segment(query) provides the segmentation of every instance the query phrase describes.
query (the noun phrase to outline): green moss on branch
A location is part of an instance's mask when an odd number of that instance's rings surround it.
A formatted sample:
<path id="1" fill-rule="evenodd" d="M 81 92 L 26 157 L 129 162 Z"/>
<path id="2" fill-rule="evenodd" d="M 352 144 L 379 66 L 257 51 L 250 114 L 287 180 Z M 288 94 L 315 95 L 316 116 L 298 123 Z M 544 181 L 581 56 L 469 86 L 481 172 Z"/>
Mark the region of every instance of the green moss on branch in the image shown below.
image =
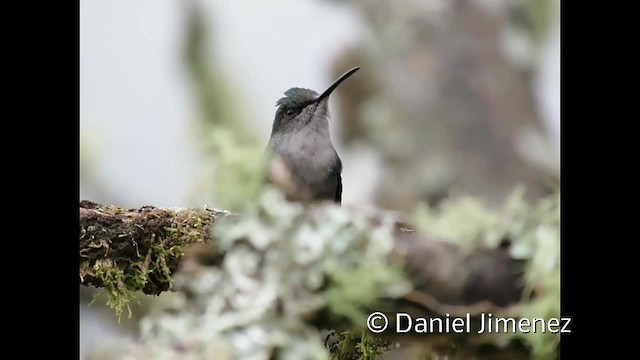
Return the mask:
<path id="1" fill-rule="evenodd" d="M 204 209 L 166 209 L 147 206 L 137 209 L 125 209 L 113 206 L 104 206 L 83 200 L 80 204 L 79 252 L 80 260 L 80 284 L 105 288 L 99 296 L 107 294 L 107 302 L 119 315 L 134 297 L 135 291 L 141 291 L 147 294 L 158 294 L 169 289 L 172 283 L 172 274 L 176 269 L 187 245 L 208 241 L 210 227 L 220 212 Z"/>

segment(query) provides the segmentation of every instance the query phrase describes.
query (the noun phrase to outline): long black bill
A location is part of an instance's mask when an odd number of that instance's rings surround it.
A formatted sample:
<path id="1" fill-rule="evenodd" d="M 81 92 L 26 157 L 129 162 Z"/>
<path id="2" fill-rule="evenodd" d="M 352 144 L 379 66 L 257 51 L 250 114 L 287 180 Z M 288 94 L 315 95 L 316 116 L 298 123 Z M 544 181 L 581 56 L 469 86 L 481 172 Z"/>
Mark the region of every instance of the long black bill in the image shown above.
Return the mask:
<path id="1" fill-rule="evenodd" d="M 358 71 L 360 67 L 359 66 L 351 69 L 346 72 L 336 80 L 333 83 L 330 87 L 325 90 L 322 94 L 317 97 L 315 101 L 317 102 L 327 97 L 346 79 L 357 71 Z"/>

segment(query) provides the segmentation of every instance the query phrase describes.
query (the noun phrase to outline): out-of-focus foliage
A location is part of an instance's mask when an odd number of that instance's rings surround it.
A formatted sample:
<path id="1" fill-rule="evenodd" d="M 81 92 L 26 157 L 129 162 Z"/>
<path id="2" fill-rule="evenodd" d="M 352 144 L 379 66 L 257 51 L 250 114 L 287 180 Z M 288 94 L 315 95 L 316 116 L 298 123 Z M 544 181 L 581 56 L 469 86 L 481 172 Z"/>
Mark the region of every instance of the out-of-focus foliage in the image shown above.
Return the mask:
<path id="1" fill-rule="evenodd" d="M 367 214 L 335 206 L 329 206 L 305 209 L 301 204 L 287 202 L 276 189 L 267 189 L 255 202 L 244 210 L 241 218 L 214 226 L 214 235 L 219 244 L 219 251 L 225 254 L 222 266 L 202 266 L 187 273 L 181 272 L 174 276 L 177 293 L 166 306 L 165 311 L 159 311 L 142 322 L 144 346 L 135 351 L 139 357 L 162 355 L 166 358 L 188 356 L 206 357 L 212 354 L 227 354 L 233 358 L 269 359 L 276 353 L 279 359 L 326 359 L 328 355 L 319 332 L 304 320 L 324 309 L 335 318 L 348 318 L 355 323 L 365 324 L 366 315 L 363 310 L 381 298 L 398 296 L 409 290 L 398 263 L 391 265 L 389 255 L 394 246 L 392 234 L 394 218 L 382 218 L 382 226 L 371 228 Z M 358 343 L 361 351 L 369 351 L 373 342 L 368 340 L 363 344 Z"/>
<path id="2" fill-rule="evenodd" d="M 531 209 L 531 222 L 521 231 L 519 244 L 512 249 L 515 256 L 524 256 L 530 259 L 530 265 L 526 273 L 527 289 L 535 295 L 532 301 L 526 303 L 523 309 L 522 317 L 530 318 L 560 318 L 560 195 L 558 193 L 541 201 L 536 208 Z M 535 334 L 516 333 L 515 336 L 519 337 L 532 348 L 534 354 L 542 359 L 547 358 L 555 352 L 560 342 L 560 335 L 549 332 L 539 332 Z M 538 222 L 536 226 L 534 221 Z"/>
<path id="3" fill-rule="evenodd" d="M 261 146 L 247 126 L 245 113 L 242 104 L 238 102 L 238 91 L 214 63 L 215 59 L 207 46 L 211 30 L 207 26 L 205 16 L 195 1 L 189 6 L 188 31 L 185 52 L 186 65 L 194 84 L 201 111 L 199 125 L 199 139 L 203 144 L 203 154 L 201 180 L 202 191 L 207 194 L 212 194 L 217 206 L 230 210 L 238 210 L 257 195 L 263 181 L 262 172 L 264 144 Z"/>
<path id="4" fill-rule="evenodd" d="M 263 148 L 255 142 L 243 142 L 236 133 L 225 125 L 216 125 L 211 129 L 208 147 L 214 156 L 210 156 L 207 166 L 208 175 L 204 187 L 215 196 L 216 206 L 231 210 L 240 210 L 248 203 L 255 199 L 264 185 L 265 179 L 265 167 L 266 159 Z"/>
<path id="5" fill-rule="evenodd" d="M 300 204 L 287 202 L 276 189 L 268 188 L 243 211 L 243 216 L 214 226 L 214 234 L 224 258 L 221 264 L 189 265 L 174 276 L 176 293 L 157 306 L 152 314 L 142 321 L 143 343 L 130 354 L 135 358 L 162 356 L 196 358 L 222 354 L 234 358 L 267 359 L 276 354 L 279 359 L 311 358 L 326 359 L 366 358 L 365 354 L 382 354 L 388 346 L 378 338 L 363 336 L 359 330 L 341 333 L 328 351 L 322 344 L 322 335 L 307 322 L 309 317 L 320 312 L 332 317 L 349 319 L 354 324 L 364 324 L 365 310 L 384 298 L 400 296 L 410 288 L 397 264 L 389 261 L 394 245 L 392 234 L 394 218 L 384 218 L 382 227 L 372 228 L 367 213 L 334 206 L 309 208 Z M 490 209 L 474 198 L 449 199 L 436 208 L 422 208 L 416 212 L 415 221 L 421 232 L 449 240 L 466 250 L 481 247 L 507 246 L 512 256 L 529 260 L 525 277 L 528 291 L 535 293 L 531 300 L 527 297 L 516 307 L 521 310 L 518 316 L 530 318 L 559 318 L 559 193 L 544 199 L 535 206 L 526 205 L 521 188 L 517 189 L 501 209 Z M 520 338 L 531 350 L 534 358 L 549 359 L 556 355 L 560 334 L 538 333 L 506 335 Z M 497 334 L 496 341 L 504 340 L 505 334 Z"/>
<path id="6" fill-rule="evenodd" d="M 467 197 L 449 198 L 436 208 L 421 205 L 414 214 L 414 222 L 420 231 L 453 243 L 467 251 L 478 247 L 493 248 L 507 245 L 512 257 L 527 260 L 527 266 L 525 275 L 526 289 L 520 316 L 526 318 L 560 318 L 560 192 L 558 191 L 539 201 L 536 206 L 531 206 L 524 200 L 522 188 L 516 188 L 501 209 L 491 210 L 477 198 Z M 548 359 L 557 354 L 557 349 L 560 339 L 560 333 L 538 332 L 511 334 L 519 338 L 530 347 L 534 356 L 543 359 Z M 535 295 L 529 300 L 531 294 Z"/>
<path id="7" fill-rule="evenodd" d="M 213 130 L 216 125 L 224 125 L 234 130 L 234 133 L 245 141 L 250 141 L 252 137 L 251 132 L 246 128 L 246 124 L 243 120 L 243 108 L 238 101 L 238 90 L 234 87 L 232 82 L 221 69 L 217 66 L 215 53 L 211 51 L 210 43 L 212 30 L 204 13 L 197 2 L 191 2 L 187 7 L 188 14 L 187 21 L 187 34 L 184 51 L 186 67 L 192 79 L 199 107 L 201 111 L 200 117 L 202 134 Z"/>

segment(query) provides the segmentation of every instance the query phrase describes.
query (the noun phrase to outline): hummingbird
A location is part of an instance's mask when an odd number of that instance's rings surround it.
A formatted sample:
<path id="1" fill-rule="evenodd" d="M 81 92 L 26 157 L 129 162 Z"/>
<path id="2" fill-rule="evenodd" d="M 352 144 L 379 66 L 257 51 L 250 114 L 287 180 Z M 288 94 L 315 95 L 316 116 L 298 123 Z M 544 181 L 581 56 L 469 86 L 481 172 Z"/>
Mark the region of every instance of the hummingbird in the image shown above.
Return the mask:
<path id="1" fill-rule="evenodd" d="M 275 156 L 269 168 L 269 177 L 283 192 L 288 199 L 305 202 L 329 200 L 341 204 L 342 194 L 342 163 L 332 143 L 329 130 L 329 114 L 328 103 L 329 95 L 346 79 L 357 71 L 360 67 L 354 67 L 346 72 L 336 80 L 321 94 L 309 89 L 294 87 L 286 91 L 283 97 L 276 102 L 277 108 L 267 149 Z"/>

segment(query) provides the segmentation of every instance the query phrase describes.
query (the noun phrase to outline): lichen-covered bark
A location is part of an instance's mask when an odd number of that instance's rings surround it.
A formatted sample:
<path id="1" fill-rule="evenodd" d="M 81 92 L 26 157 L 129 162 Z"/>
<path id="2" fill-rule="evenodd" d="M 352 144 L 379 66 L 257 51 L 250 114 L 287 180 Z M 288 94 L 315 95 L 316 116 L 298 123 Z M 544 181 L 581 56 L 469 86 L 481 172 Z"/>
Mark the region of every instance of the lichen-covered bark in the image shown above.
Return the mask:
<path id="1" fill-rule="evenodd" d="M 224 216 L 228 212 L 204 209 L 168 209 L 146 206 L 139 209 L 124 209 L 113 206 L 104 206 L 83 200 L 80 204 L 80 284 L 102 287 L 114 277 L 109 272 L 122 273 L 124 284 L 114 284 L 119 288 L 124 285 L 131 290 L 139 290 L 147 294 L 158 294 L 170 288 L 172 274 L 178 269 L 179 261 L 188 245 L 203 242 L 211 243 L 209 232 L 217 217 Z M 484 300 L 503 306 L 519 301 L 522 288 L 520 261 L 512 259 L 505 250 L 480 250 L 471 254 L 462 253 L 452 245 L 422 236 L 417 232 L 398 226 L 395 235 L 397 243 L 394 255 L 406 259 L 406 269 L 417 291 L 425 291 L 435 298 L 450 304 L 471 304 Z M 371 226 L 376 226 L 374 218 Z"/>
<path id="2" fill-rule="evenodd" d="M 381 350 L 386 340 L 417 344 L 425 351 L 447 354 L 455 342 L 455 354 L 472 353 L 488 344 L 491 351 L 484 359 L 499 358 L 505 353 L 505 343 L 516 358 L 526 358 L 528 351 L 514 335 L 509 337 L 469 333 L 412 335 L 399 337 L 393 333 L 395 319 L 390 317 L 388 330 L 369 339 L 357 339 L 365 330 L 366 314 L 377 311 L 393 314 L 403 311 L 419 318 L 471 316 L 475 324 L 484 313 L 505 317 L 559 317 L 557 280 L 559 276 L 555 248 L 559 241 L 559 197 L 553 197 L 532 208 L 525 206 L 517 196 L 493 216 L 479 216 L 488 211 L 463 201 L 448 205 L 436 212 L 424 212 L 414 219 L 420 231 L 410 230 L 400 214 L 337 206 L 333 204 L 303 204 L 287 202 L 276 189 L 266 191 L 239 216 L 230 216 L 227 212 L 206 210 L 144 208 L 127 210 L 85 202 L 80 203 L 80 282 L 105 287 L 111 305 L 121 312 L 131 299 L 135 290 L 155 294 L 170 288 L 175 291 L 166 309 L 159 308 L 142 322 L 144 346 L 137 348 L 138 358 L 148 358 L 161 353 L 179 356 L 185 351 L 197 357 L 215 354 L 224 349 L 240 357 L 246 352 L 258 351 L 266 357 L 276 353 L 297 354 L 304 349 L 313 359 L 324 351 L 317 341 L 320 329 L 334 329 L 342 336 Z M 545 340 L 522 339 L 531 344 L 545 342 L 544 357 L 554 352 L 558 339 L 557 334 L 546 334 Z M 251 332 L 263 334 L 263 340 L 244 344 Z M 473 223 L 463 232 L 452 231 Z M 444 224 L 452 232 L 442 232 Z M 525 293 L 525 285 L 534 291 Z M 451 239 L 457 232 L 462 237 Z"/>

